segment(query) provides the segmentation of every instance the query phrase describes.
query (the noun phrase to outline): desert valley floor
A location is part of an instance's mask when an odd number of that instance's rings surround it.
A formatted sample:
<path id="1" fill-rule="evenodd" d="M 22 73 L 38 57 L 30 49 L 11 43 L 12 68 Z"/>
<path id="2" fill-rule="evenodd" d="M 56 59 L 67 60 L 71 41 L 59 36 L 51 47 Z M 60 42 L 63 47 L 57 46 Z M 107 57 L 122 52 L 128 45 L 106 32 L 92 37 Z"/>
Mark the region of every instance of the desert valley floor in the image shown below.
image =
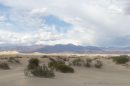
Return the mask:
<path id="1" fill-rule="evenodd" d="M 72 67 L 75 69 L 75 73 L 65 73 L 55 72 L 55 75 L 57 75 L 53 78 L 44 78 L 30 77 L 25 77 L 24 72 L 25 67 L 26 69 L 27 62 L 29 58 L 34 57 L 32 58 L 36 57 L 42 60 L 42 62 L 46 62 L 47 60 L 47 58 L 39 58 L 43 55 L 23 55 L 23 58 L 19 58 L 19 59 L 21 63 L 22 64 L 10 63 L 11 70 L 4 70 L 0 69 L 0 86 L 130 86 L 130 68 L 129 66 L 119 65 L 115 64 L 111 59 L 107 59 L 103 57 L 102 57 L 99 59 L 103 62 L 103 66 L 101 69 L 97 69 L 93 67 L 89 68 L 81 67 Z M 1 55 L 0 58 L 6 58 L 11 55 Z M 94 57 L 97 55 L 93 56 L 89 55 L 89 57 Z M 3 59 L 0 60 L 3 61 Z M 88 57 L 87 55 L 86 58 Z"/>

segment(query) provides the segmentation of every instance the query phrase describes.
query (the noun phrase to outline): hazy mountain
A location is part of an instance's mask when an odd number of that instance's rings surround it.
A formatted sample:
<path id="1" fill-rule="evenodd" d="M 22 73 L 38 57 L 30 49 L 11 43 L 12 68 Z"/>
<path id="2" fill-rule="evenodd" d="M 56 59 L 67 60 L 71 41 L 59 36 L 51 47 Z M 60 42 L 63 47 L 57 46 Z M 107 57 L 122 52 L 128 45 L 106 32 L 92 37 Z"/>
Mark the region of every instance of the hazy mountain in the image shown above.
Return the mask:
<path id="1" fill-rule="evenodd" d="M 90 51 L 101 51 L 102 49 L 95 46 L 85 46 L 87 47 L 83 46 L 79 46 L 71 44 L 64 45 L 59 44 L 51 46 L 45 45 L 47 46 L 43 45 L 45 46 L 41 45 L 37 45 L 27 46 L 11 45 L 5 46 L 6 45 L 0 46 L 0 51 L 16 51 L 26 53 L 36 52 L 47 53 L 61 53 L 65 52 L 72 53 L 70 52 L 77 53 L 84 53 Z"/>
<path id="2" fill-rule="evenodd" d="M 86 47 L 82 46 L 78 46 L 71 44 L 67 44 L 69 45 L 58 45 L 50 46 L 46 46 L 37 50 L 39 52 L 51 53 L 55 53 L 66 52 L 71 52 L 80 53 L 84 53 L 88 51 L 99 51 L 103 50 L 99 48 L 94 46 L 88 46 Z"/>
<path id="3" fill-rule="evenodd" d="M 61 44 L 56 44 L 58 45 L 52 45 L 54 46 L 48 45 L 34 45 L 28 46 L 12 45 L 7 45 L 9 46 L 4 45 L 0 45 L 0 51 L 17 51 L 23 53 L 31 53 L 35 52 L 46 53 L 123 53 L 121 52 L 125 53 L 123 52 L 129 53 L 130 51 L 130 47 L 106 47 L 108 48 L 104 47 L 90 46 L 84 46 L 69 44 L 65 45 Z"/>

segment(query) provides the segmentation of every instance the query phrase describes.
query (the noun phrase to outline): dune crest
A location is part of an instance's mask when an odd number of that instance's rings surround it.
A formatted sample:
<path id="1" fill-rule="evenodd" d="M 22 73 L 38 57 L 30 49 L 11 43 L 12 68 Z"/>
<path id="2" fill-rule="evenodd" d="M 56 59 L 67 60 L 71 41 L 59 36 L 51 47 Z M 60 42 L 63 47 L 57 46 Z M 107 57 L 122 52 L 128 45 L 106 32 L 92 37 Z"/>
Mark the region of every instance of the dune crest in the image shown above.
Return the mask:
<path id="1" fill-rule="evenodd" d="M 15 51 L 2 51 L 1 50 L 0 55 L 7 54 L 19 54 L 19 52 Z"/>

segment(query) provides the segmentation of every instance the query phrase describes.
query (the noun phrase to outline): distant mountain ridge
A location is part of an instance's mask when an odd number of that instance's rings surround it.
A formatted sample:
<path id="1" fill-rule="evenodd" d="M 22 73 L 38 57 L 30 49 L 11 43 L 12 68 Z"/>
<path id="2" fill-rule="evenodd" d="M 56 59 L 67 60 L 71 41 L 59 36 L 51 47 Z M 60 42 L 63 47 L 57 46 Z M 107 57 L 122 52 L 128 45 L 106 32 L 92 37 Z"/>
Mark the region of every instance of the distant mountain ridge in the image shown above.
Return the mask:
<path id="1" fill-rule="evenodd" d="M 25 46 L 15 45 L 11 45 L 5 46 L 7 45 L 0 46 L 0 51 L 17 51 L 21 53 L 31 53 L 35 52 L 44 53 L 115 53 L 113 52 L 118 53 L 124 53 L 122 52 L 130 53 L 130 47 L 124 47 L 120 48 L 116 47 L 111 47 L 105 48 L 105 47 L 89 46 L 84 46 L 78 45 L 68 44 L 64 45 L 66 44 L 58 44 L 56 45 L 37 45 Z"/>
<path id="2" fill-rule="evenodd" d="M 57 53 L 64 52 L 69 52 L 67 53 L 71 52 L 80 53 L 85 53 L 87 51 L 99 51 L 103 50 L 99 48 L 94 46 L 85 46 L 87 47 L 74 45 L 73 44 L 69 44 L 67 45 L 58 45 L 50 46 L 46 46 L 42 48 L 38 49 L 38 52 L 53 53 Z"/>

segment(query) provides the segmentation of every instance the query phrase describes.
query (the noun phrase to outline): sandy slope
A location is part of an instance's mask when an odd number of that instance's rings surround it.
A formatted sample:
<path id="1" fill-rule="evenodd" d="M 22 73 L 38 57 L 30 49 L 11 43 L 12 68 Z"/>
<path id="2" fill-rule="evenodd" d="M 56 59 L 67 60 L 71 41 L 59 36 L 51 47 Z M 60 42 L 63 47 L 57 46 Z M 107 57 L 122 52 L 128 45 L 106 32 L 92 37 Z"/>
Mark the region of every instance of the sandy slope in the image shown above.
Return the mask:
<path id="1" fill-rule="evenodd" d="M 33 78 L 35 77 L 28 78 L 24 77 L 24 75 L 21 69 L 22 68 L 18 68 L 18 69 L 6 71 L 0 71 L 0 86 L 130 86 L 130 73 L 121 71 L 116 71 L 118 72 L 114 71 L 115 72 L 109 71 L 92 69 L 76 68 L 78 69 L 76 73 L 74 74 L 67 74 L 57 73 L 56 76 L 57 74 L 56 78 L 52 79 L 40 78 Z"/>
<path id="2" fill-rule="evenodd" d="M 53 79 L 42 78 L 28 77 L 30 78 L 25 77 L 23 71 L 25 67 L 22 65 L 21 65 L 14 67 L 13 66 L 11 70 L 0 70 L 0 86 L 130 86 L 130 68 L 127 68 L 123 66 L 117 65 L 115 65 L 112 61 L 108 60 L 106 60 L 102 59 L 104 63 L 104 67 L 101 69 L 92 68 L 78 67 L 74 67 L 75 71 L 75 73 L 73 74 L 65 74 L 57 72 L 56 73 L 56 77 Z"/>

